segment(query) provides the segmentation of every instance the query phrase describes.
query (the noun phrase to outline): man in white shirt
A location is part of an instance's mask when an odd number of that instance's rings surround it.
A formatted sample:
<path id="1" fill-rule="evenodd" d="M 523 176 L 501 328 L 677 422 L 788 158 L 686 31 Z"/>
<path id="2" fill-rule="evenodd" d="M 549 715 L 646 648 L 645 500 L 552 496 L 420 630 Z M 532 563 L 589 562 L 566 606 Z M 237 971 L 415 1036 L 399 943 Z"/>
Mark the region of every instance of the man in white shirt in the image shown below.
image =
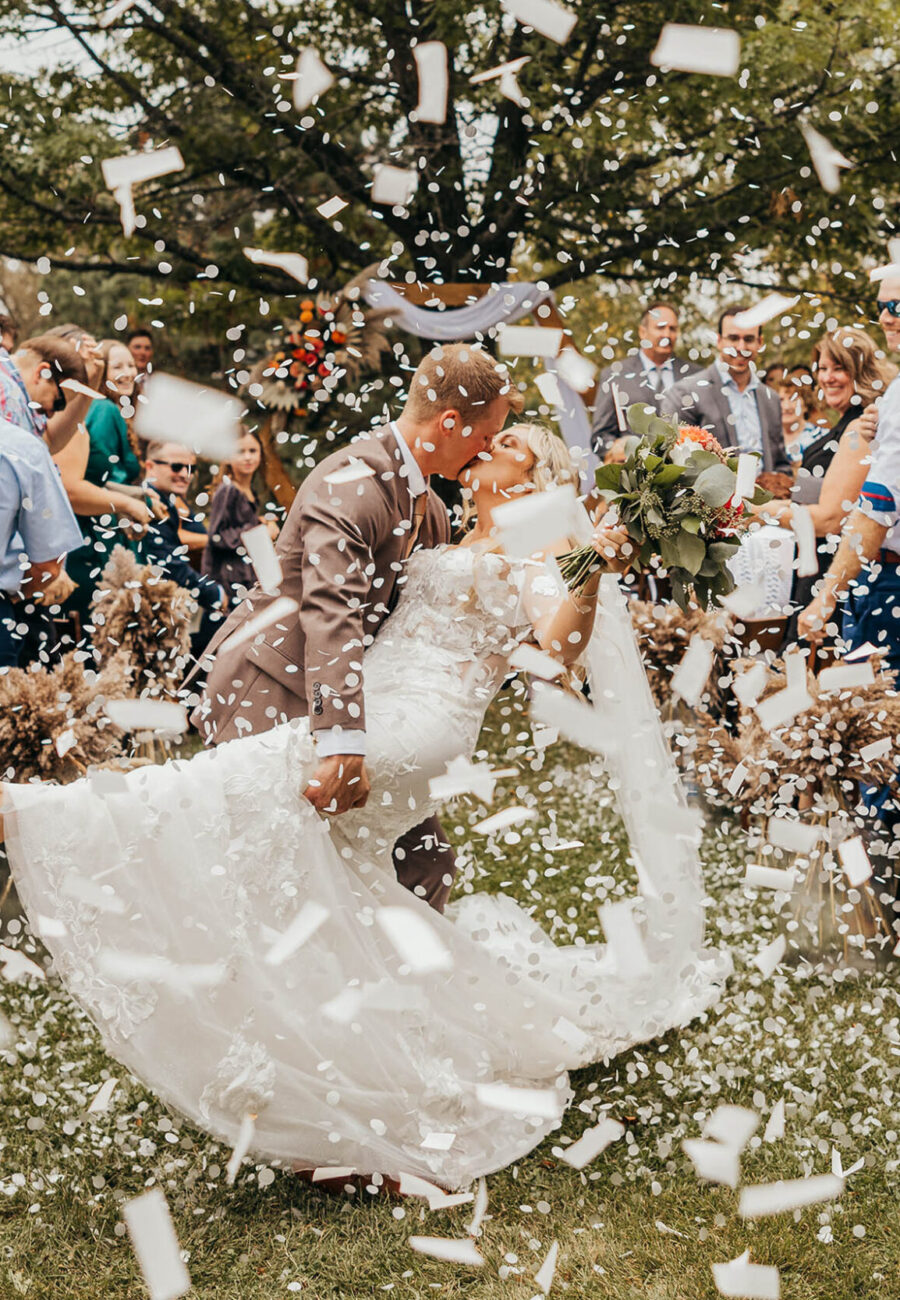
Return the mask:
<path id="1" fill-rule="evenodd" d="M 639 347 L 638 353 L 621 362 L 614 362 L 603 370 L 598 377 L 592 429 L 592 442 L 595 452 L 601 459 L 624 430 L 617 414 L 615 399 L 617 393 L 622 412 L 631 404 L 642 402 L 659 407 L 663 393 L 678 381 L 700 370 L 697 364 L 674 355 L 679 333 L 678 314 L 669 303 L 655 302 L 649 305 L 643 314 L 638 327 Z"/>
<path id="2" fill-rule="evenodd" d="M 842 634 L 852 649 L 869 642 L 885 650 L 885 666 L 900 670 L 900 378 L 896 378 L 879 401 L 878 430 L 858 505 L 845 523 L 841 543 L 814 599 L 798 617 L 798 634 L 818 643 L 840 600 L 845 600 Z M 880 282 L 877 304 L 880 322 L 889 351 L 900 352 L 900 265 Z"/>
<path id="3" fill-rule="evenodd" d="M 735 305 L 720 314 L 717 332 L 718 359 L 708 367 L 678 382 L 664 394 L 661 404 L 663 414 L 675 415 L 682 424 L 699 426 L 710 430 L 723 447 L 734 452 L 752 452 L 759 456 L 761 470 L 790 472 L 790 463 L 783 442 L 781 409 L 779 396 L 759 380 L 754 363 L 764 344 L 760 326 L 742 326 L 739 316 L 748 308 Z"/>

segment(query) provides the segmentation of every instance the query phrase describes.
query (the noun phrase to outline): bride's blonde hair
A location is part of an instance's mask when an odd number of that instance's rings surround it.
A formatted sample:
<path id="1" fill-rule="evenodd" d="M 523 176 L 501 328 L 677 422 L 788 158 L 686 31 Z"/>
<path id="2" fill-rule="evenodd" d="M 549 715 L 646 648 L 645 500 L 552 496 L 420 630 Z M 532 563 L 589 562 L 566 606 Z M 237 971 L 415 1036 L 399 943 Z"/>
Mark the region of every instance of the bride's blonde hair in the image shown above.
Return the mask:
<path id="1" fill-rule="evenodd" d="M 534 463 L 529 472 L 529 478 L 535 489 L 539 491 L 569 483 L 578 484 L 578 471 L 568 448 L 562 438 L 544 425 L 534 422 L 521 422 L 502 430 L 500 436 L 504 433 L 515 433 L 522 437 L 534 457 Z M 470 490 L 464 489 L 461 524 L 464 530 L 476 514 Z"/>

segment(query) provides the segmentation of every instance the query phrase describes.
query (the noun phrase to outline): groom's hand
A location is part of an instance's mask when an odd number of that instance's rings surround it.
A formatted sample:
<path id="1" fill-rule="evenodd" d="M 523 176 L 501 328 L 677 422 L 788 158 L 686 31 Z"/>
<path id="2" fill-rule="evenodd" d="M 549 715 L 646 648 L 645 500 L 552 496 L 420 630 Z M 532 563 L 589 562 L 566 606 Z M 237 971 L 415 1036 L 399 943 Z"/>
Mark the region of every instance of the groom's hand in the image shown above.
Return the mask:
<path id="1" fill-rule="evenodd" d="M 321 813 L 336 815 L 343 813 L 352 808 L 365 806 L 370 790 L 370 785 L 364 758 L 359 755 L 332 755 L 321 760 L 303 793 L 305 798 Z"/>

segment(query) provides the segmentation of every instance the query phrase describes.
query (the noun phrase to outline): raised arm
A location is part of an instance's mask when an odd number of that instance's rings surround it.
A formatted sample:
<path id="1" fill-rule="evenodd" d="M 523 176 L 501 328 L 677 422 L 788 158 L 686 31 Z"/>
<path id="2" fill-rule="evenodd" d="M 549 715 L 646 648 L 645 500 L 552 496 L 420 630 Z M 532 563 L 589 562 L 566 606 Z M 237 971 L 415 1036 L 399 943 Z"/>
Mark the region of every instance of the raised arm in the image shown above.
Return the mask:
<path id="1" fill-rule="evenodd" d="M 531 623 L 540 648 L 567 665 L 574 663 L 584 650 L 593 628 L 597 597 L 602 571 L 595 572 L 577 594 L 573 592 L 562 594 L 551 576 L 538 569 L 525 574 L 524 609 Z M 606 571 L 626 572 L 634 557 L 633 544 L 623 526 L 595 529 L 591 544 L 605 562 Z M 559 543 L 544 554 L 559 556 L 572 548 L 566 543 Z"/>

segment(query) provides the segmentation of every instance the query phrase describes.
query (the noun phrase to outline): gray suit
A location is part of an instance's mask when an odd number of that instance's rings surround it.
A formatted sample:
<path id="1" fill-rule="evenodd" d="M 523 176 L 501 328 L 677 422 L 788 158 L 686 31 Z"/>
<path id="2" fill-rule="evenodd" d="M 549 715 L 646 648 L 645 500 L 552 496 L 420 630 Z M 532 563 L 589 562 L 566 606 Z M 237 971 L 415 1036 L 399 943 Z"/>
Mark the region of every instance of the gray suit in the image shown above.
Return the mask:
<path id="1" fill-rule="evenodd" d="M 664 389 L 656 390 L 651 386 L 648 376 L 641 363 L 640 354 L 613 363 L 602 371 L 598 377 L 596 398 L 594 406 L 592 426 L 592 448 L 602 460 L 603 453 L 620 435 L 612 391 L 613 382 L 625 406 L 640 402 L 659 408 Z M 701 368 L 694 363 L 674 356 L 673 367 L 676 382 L 693 374 Z"/>
<path id="2" fill-rule="evenodd" d="M 678 382 L 663 395 L 661 409 L 663 414 L 676 415 L 681 423 L 702 427 L 711 431 L 725 449 L 739 451 L 734 430 L 734 420 L 717 366 L 713 364 L 689 378 Z M 761 383 L 755 390 L 762 434 L 762 470 L 791 473 L 791 464 L 784 447 L 780 399 L 776 392 Z"/>

